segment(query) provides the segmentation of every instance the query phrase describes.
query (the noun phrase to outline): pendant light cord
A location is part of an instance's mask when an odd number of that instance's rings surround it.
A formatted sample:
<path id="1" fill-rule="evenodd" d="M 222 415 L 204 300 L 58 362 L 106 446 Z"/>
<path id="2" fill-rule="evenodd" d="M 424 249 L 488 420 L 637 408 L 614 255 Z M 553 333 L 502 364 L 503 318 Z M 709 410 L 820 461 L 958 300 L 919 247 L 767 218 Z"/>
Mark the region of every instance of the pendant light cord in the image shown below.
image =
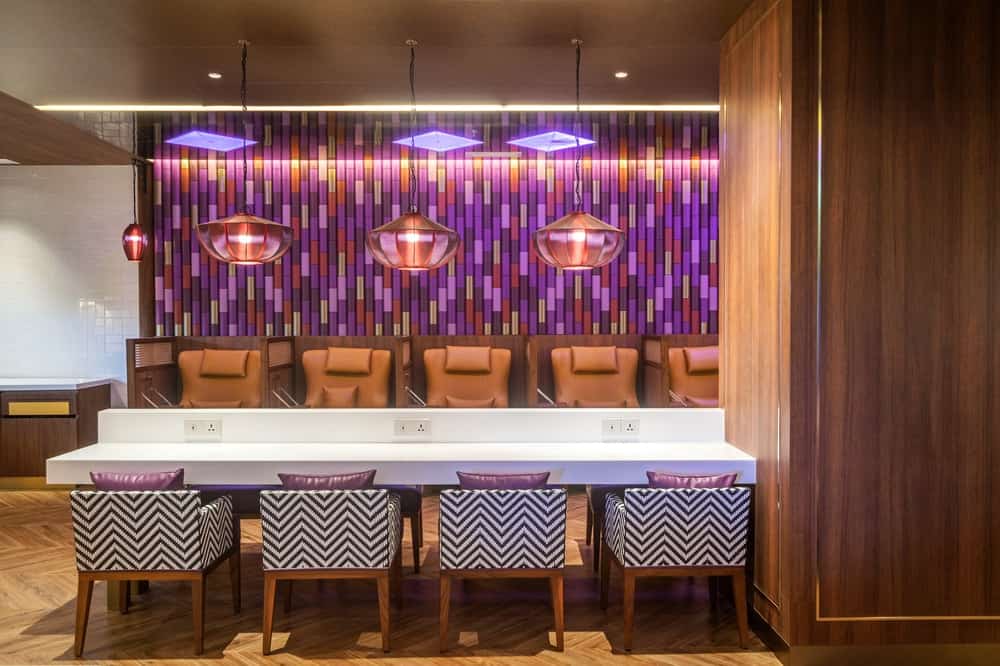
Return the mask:
<path id="1" fill-rule="evenodd" d="M 576 141 L 574 172 L 574 197 L 575 207 L 578 211 L 582 209 L 582 184 L 580 138 L 579 133 L 582 127 L 580 118 L 581 114 L 580 94 L 581 62 L 581 52 L 582 40 L 577 38 L 572 40 L 572 44 L 575 45 L 576 53 L 576 65 L 575 69 L 576 85 L 575 91 L 576 99 L 576 109 L 577 127 L 574 133 Z"/>
<path id="2" fill-rule="evenodd" d="M 248 169 L 247 164 L 247 128 L 246 115 L 248 110 L 247 101 L 247 55 L 249 42 L 245 40 L 239 40 L 242 47 L 241 62 L 241 86 L 240 90 L 242 111 L 242 118 L 244 126 L 242 134 L 243 145 L 242 148 L 242 162 L 244 193 L 244 211 L 250 213 L 250 205 L 246 190 L 247 176 Z"/>
<path id="3" fill-rule="evenodd" d="M 405 42 L 410 48 L 409 79 L 411 108 L 410 121 L 410 153 L 408 161 L 409 166 L 410 204 L 410 212 L 418 212 L 417 202 L 418 190 L 415 145 L 416 109 L 415 78 L 415 49 L 417 42 L 411 39 Z"/>

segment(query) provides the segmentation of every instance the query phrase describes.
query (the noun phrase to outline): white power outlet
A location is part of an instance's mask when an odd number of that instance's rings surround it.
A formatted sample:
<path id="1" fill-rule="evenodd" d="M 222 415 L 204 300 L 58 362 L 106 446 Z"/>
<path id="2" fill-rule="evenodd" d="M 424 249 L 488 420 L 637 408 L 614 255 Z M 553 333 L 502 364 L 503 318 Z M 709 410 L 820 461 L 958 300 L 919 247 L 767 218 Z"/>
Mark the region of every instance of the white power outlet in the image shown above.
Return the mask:
<path id="1" fill-rule="evenodd" d="M 431 438 L 431 423 L 430 419 L 418 418 L 413 419 L 395 419 L 393 423 L 394 425 L 394 436 L 398 438 L 405 438 L 411 440 L 424 440 L 429 441 Z"/>
<path id="2" fill-rule="evenodd" d="M 640 418 L 623 418 L 621 421 L 621 432 L 624 437 L 631 439 L 638 439 L 640 432 Z"/>
<path id="3" fill-rule="evenodd" d="M 605 441 L 612 441 L 621 439 L 622 424 L 622 420 L 617 418 L 608 418 L 602 420 L 602 439 Z"/>
<path id="4" fill-rule="evenodd" d="M 185 441 L 216 442 L 222 442 L 222 419 L 185 419 L 184 423 L 185 433 L 184 437 Z"/>

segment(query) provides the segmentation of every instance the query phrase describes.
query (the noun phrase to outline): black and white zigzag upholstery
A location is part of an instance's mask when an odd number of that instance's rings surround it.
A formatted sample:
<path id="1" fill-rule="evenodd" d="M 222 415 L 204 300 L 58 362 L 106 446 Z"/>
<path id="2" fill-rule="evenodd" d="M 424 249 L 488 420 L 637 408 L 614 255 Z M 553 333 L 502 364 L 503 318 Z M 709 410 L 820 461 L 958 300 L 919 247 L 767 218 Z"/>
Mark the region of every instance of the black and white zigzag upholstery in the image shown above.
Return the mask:
<path id="1" fill-rule="evenodd" d="M 612 494 L 606 498 L 605 538 L 611 550 L 625 567 L 726 566 L 743 566 L 746 561 L 747 537 L 751 489 L 744 487 L 711 489 L 627 489 L 623 499 Z"/>
<path id="2" fill-rule="evenodd" d="M 440 561 L 442 569 L 548 569 L 564 567 L 567 495 L 565 489 L 552 488 L 533 490 L 443 490 L 440 495 Z"/>
<path id="3" fill-rule="evenodd" d="M 208 567 L 233 546 L 233 503 L 229 497 L 221 497 L 202 507 L 198 491 L 180 490 L 171 491 L 72 491 L 70 498 L 78 570 L 83 571 L 192 571 Z"/>
<path id="4" fill-rule="evenodd" d="M 263 564 L 265 570 L 319 569 L 363 569 L 388 568 L 396 555 L 401 540 L 401 508 L 399 496 L 384 489 L 365 490 L 295 491 L 261 491 L 261 513 L 263 540 Z"/>

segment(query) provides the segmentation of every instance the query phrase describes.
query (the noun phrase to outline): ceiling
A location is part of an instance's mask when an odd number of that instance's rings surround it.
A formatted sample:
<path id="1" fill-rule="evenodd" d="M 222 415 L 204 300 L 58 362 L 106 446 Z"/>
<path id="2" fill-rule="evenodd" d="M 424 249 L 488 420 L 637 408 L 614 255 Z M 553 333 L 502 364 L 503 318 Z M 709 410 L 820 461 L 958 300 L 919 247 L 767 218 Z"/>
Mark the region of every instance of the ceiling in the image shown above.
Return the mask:
<path id="1" fill-rule="evenodd" d="M 406 38 L 418 39 L 417 92 L 420 102 L 443 104 L 564 104 L 573 102 L 573 37 L 583 38 L 583 100 L 595 104 L 710 104 L 718 102 L 719 40 L 751 0 L 266 0 L 170 0 L 0 0 L 0 90 L 32 104 L 233 104 L 239 102 L 239 39 L 249 39 L 249 103 L 256 105 L 400 104 L 408 102 Z M 207 78 L 209 70 L 223 73 L 221 81 Z M 612 73 L 627 70 L 630 77 L 619 81 Z"/>

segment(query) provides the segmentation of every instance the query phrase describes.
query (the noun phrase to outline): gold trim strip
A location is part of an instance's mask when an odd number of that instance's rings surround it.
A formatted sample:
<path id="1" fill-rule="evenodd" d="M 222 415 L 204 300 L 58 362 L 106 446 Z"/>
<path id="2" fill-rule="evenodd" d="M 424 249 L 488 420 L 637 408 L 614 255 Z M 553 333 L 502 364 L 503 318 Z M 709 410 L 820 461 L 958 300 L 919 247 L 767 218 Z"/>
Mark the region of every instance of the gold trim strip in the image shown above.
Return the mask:
<path id="1" fill-rule="evenodd" d="M 12 401 L 8 403 L 8 416 L 66 416 L 70 415 L 70 403 L 67 401 L 50 401 L 16 402 Z"/>

